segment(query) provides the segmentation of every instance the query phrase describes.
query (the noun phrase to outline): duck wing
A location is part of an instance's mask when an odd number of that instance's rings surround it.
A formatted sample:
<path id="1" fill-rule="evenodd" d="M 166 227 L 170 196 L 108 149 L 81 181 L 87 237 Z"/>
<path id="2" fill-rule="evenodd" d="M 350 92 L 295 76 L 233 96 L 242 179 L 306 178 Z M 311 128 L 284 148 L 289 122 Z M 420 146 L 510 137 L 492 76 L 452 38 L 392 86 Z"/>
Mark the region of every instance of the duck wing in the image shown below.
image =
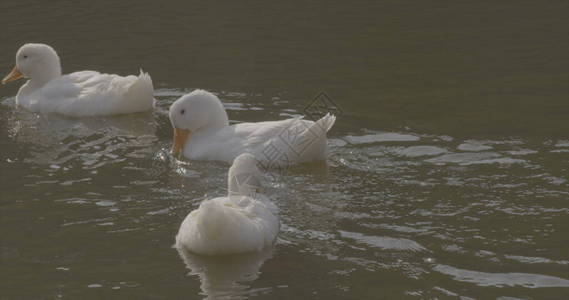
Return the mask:
<path id="1" fill-rule="evenodd" d="M 107 115 L 136 112 L 151 109 L 153 105 L 152 81 L 147 73 L 142 73 L 138 76 L 131 75 L 125 77 L 113 74 L 104 74 L 94 71 L 81 71 L 62 76 L 49 82 L 42 90 L 42 100 L 43 111 L 54 112 L 72 116 L 86 116 Z"/>

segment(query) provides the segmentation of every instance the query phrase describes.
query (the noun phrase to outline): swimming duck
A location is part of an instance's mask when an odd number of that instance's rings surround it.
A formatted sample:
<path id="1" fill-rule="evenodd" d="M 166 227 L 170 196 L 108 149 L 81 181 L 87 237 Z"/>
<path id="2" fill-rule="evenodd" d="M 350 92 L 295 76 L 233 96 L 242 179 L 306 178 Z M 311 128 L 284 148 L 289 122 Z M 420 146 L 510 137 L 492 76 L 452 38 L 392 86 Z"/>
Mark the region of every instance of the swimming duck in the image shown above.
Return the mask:
<path id="1" fill-rule="evenodd" d="M 228 173 L 228 196 L 203 201 L 199 208 L 189 213 L 180 226 L 176 239 L 176 245 L 197 254 L 208 255 L 222 255 L 244 253 L 259 251 L 271 246 L 274 242 L 279 230 L 278 208 L 263 194 L 261 185 L 262 177 L 257 165 L 257 161 L 254 156 L 246 152 L 235 159 Z"/>
<path id="2" fill-rule="evenodd" d="M 73 117 L 94 116 L 101 116 L 139 112 L 152 109 L 154 105 L 152 81 L 148 73 L 140 72 L 139 76 L 132 75 L 124 77 L 112 74 L 104 74 L 94 71 L 81 71 L 62 76 L 60 60 L 59 56 L 51 46 L 44 44 L 29 43 L 24 45 L 16 53 L 16 65 L 10 73 L 2 80 L 2 85 L 24 77 L 30 79 L 20 88 L 16 98 L 16 105 L 34 112 L 47 113 L 57 113 Z"/>
<path id="3" fill-rule="evenodd" d="M 320 161 L 326 161 L 328 151 L 326 134 L 335 123 L 335 116 L 328 114 L 315 122 L 303 119 L 300 117 L 283 120 L 229 125 L 228 116 L 219 98 L 213 94 L 204 90 L 196 90 L 181 97 L 172 104 L 169 110 L 169 115 L 174 131 L 174 139 L 172 151 L 175 156 L 183 156 L 192 160 L 206 160 L 223 161 L 230 163 L 239 155 L 246 152 L 253 153 L 264 168 L 280 167 L 303 162 Z"/>

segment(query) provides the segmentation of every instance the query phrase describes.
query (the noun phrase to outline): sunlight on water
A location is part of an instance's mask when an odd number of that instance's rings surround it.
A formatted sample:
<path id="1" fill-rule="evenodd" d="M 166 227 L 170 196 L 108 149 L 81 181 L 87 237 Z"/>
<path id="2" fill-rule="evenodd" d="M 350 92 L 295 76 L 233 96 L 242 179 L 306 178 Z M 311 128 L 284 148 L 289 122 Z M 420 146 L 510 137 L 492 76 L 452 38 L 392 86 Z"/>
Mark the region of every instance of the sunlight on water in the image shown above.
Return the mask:
<path id="1" fill-rule="evenodd" d="M 535 274 L 517 273 L 487 273 L 460 269 L 445 265 L 438 265 L 433 268 L 435 271 L 449 275 L 460 281 L 471 282 L 481 286 L 494 286 L 498 287 L 509 286 L 521 286 L 529 288 L 560 287 L 569 287 L 569 280 L 556 277 Z"/>

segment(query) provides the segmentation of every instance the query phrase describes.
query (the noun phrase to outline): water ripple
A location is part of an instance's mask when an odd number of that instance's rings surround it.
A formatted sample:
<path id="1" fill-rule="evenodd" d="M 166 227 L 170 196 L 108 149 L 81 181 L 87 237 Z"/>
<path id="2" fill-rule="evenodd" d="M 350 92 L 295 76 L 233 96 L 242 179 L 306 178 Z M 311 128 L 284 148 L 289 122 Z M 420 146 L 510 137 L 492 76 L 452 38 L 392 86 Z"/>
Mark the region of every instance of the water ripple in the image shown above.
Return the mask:
<path id="1" fill-rule="evenodd" d="M 448 265 L 439 264 L 432 268 L 435 271 L 451 276 L 458 281 L 473 283 L 479 286 L 492 286 L 496 287 L 515 286 L 522 286 L 528 288 L 566 287 L 569 287 L 569 280 L 557 277 L 537 274 L 521 273 L 491 273 L 467 270 L 453 267 Z"/>

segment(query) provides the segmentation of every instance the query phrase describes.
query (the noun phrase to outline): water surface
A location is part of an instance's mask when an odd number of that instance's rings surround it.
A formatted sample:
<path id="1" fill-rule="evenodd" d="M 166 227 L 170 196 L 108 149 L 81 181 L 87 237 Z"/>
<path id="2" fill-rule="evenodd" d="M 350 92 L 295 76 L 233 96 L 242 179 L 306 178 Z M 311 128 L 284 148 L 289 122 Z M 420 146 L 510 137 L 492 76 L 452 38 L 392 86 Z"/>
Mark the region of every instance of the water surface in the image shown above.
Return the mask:
<path id="1" fill-rule="evenodd" d="M 122 74 L 137 73 L 140 66 L 154 77 L 156 111 L 119 117 L 76 119 L 53 115 L 37 115 L 15 108 L 13 100 L 21 81 L 0 88 L 1 208 L 1 299 L 67 298 L 140 298 L 363 299 L 435 298 L 562 299 L 569 295 L 569 103 L 568 4 L 562 0 L 539 3 L 532 1 L 505 2 L 383 1 L 365 5 L 319 1 L 304 4 L 260 2 L 207 4 L 183 1 L 146 5 L 131 1 L 110 4 L 22 0 L 0 3 L 3 46 L 0 50 L 0 69 L 9 72 L 18 46 L 29 41 L 52 43 L 61 56 L 64 72 L 89 69 Z M 195 88 L 206 88 L 224 100 L 231 122 L 271 120 L 303 114 L 304 106 L 323 90 L 345 111 L 329 134 L 331 151 L 328 170 L 312 166 L 293 167 L 283 174 L 269 173 L 267 193 L 281 209 L 281 232 L 274 248 L 262 253 L 211 259 L 174 250 L 174 237 L 183 218 L 204 199 L 225 194 L 227 167 L 224 163 L 175 161 L 168 155 L 172 133 L 166 110 L 174 100 Z"/>

